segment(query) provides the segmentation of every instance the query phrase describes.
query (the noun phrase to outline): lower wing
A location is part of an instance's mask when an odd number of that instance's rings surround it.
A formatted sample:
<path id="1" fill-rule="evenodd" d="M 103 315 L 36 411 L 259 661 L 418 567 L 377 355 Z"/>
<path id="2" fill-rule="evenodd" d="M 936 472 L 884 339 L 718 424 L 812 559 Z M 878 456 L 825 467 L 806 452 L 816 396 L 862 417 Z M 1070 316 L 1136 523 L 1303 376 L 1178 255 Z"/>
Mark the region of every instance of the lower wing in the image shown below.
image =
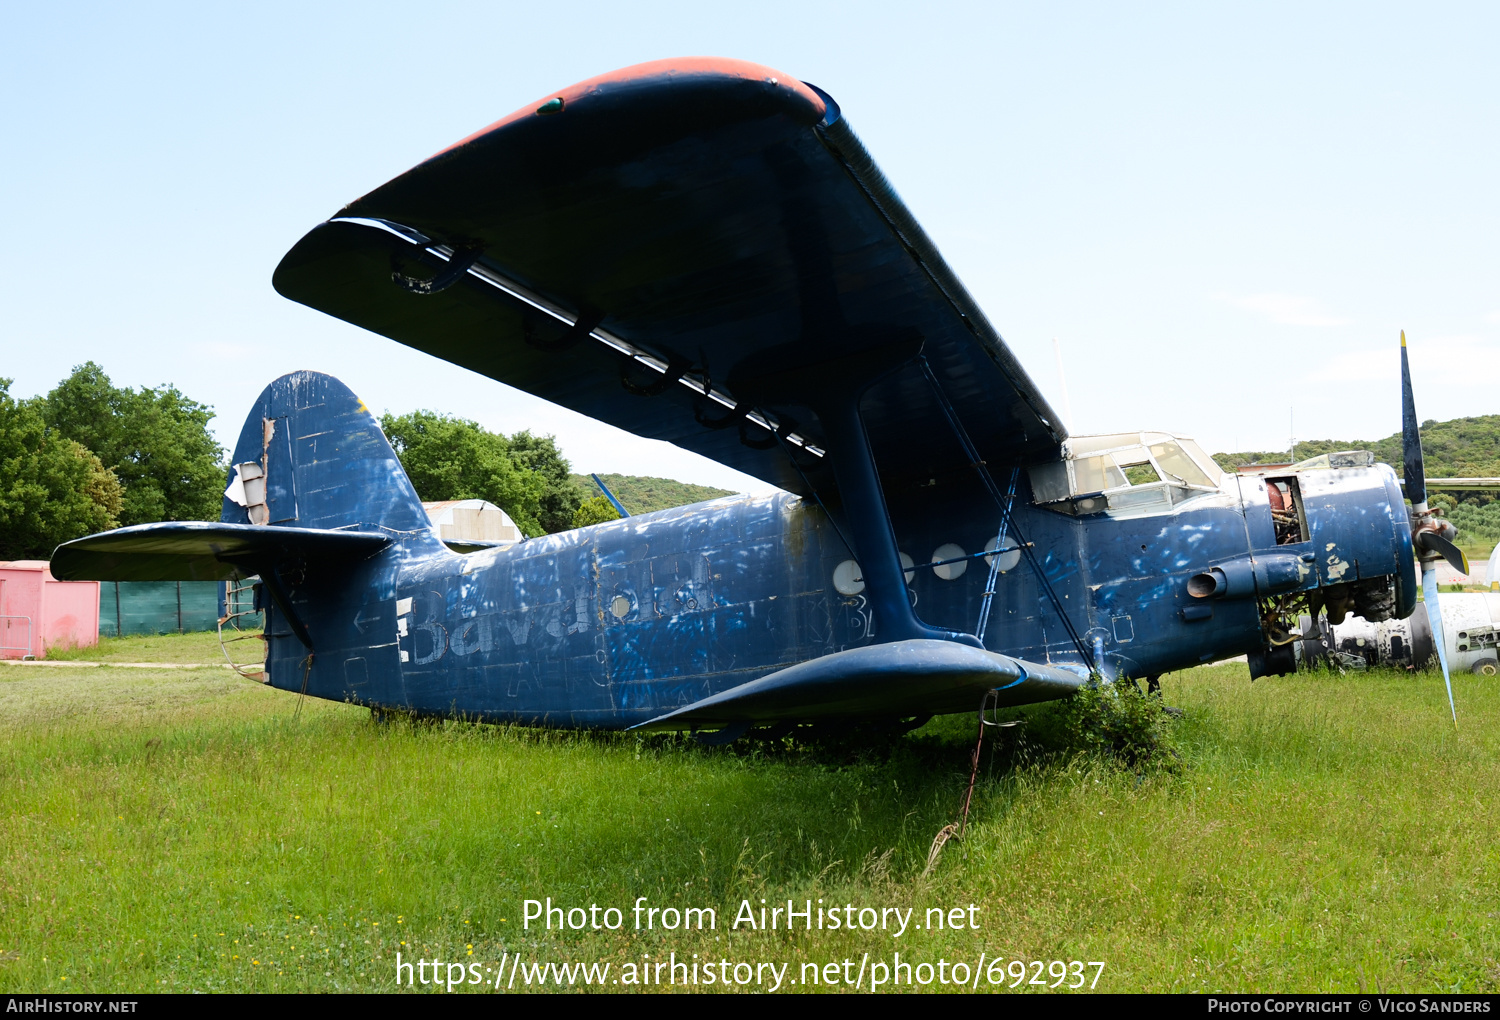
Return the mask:
<path id="1" fill-rule="evenodd" d="M 1070 695 L 1087 680 L 1086 676 L 1063 668 L 1029 662 L 949 641 L 918 639 L 850 649 L 799 663 L 632 727 L 638 730 L 710 730 L 741 726 L 850 717 L 930 715 L 974 710 L 989 691 L 997 691 L 997 704 L 1003 707 L 1057 699 Z"/>

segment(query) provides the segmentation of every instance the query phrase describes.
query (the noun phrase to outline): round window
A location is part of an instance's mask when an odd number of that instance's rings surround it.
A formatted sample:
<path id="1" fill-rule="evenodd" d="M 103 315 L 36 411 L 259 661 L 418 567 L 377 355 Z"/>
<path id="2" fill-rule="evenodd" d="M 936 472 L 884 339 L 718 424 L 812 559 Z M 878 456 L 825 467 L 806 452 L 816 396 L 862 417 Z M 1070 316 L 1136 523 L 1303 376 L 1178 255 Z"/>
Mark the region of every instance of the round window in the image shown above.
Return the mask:
<path id="1" fill-rule="evenodd" d="M 1007 572 L 1016 566 L 1020 558 L 1020 549 L 1014 538 L 1006 537 L 1000 545 L 998 556 L 998 569 L 1001 574 Z M 986 545 L 986 563 L 993 566 L 996 561 L 996 541 L 993 537 Z"/>
<path id="2" fill-rule="evenodd" d="M 938 547 L 932 554 L 932 561 L 935 565 L 933 569 L 937 577 L 944 580 L 956 580 L 966 572 L 968 561 L 962 558 L 966 556 L 965 550 L 956 544 L 948 543 Z M 943 562 L 956 560 L 958 562 Z"/>
<path id="3" fill-rule="evenodd" d="M 864 590 L 865 584 L 859 564 L 853 559 L 842 561 L 833 571 L 833 583 L 835 588 L 841 595 L 850 596 L 856 595 Z"/>

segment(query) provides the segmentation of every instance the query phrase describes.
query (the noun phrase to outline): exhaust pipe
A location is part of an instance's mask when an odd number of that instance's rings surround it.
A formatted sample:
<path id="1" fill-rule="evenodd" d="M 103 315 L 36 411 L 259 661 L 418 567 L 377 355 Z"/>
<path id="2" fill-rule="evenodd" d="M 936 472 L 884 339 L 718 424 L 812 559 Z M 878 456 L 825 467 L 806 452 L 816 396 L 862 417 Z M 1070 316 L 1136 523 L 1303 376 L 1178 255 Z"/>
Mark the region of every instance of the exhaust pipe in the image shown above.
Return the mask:
<path id="1" fill-rule="evenodd" d="M 1196 599 L 1218 598 L 1249 598 L 1298 589 L 1303 586 L 1308 576 L 1313 573 L 1314 553 L 1270 553 L 1240 557 L 1214 565 L 1190 577 L 1187 582 L 1187 592 Z"/>

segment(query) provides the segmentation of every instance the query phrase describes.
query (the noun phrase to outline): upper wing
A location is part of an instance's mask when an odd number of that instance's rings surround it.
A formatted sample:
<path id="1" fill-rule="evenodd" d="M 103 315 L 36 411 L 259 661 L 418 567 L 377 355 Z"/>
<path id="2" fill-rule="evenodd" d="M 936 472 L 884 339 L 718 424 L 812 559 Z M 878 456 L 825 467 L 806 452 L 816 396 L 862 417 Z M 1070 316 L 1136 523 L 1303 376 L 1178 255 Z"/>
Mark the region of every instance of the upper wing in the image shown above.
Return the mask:
<path id="1" fill-rule="evenodd" d="M 885 357 L 894 370 L 866 394 L 860 409 L 887 488 L 906 474 L 967 466 L 969 459 L 950 435 L 938 386 L 987 463 L 1012 465 L 1054 454 L 1066 431 L 882 176 L 827 94 L 771 69 L 738 61 L 697 58 L 643 64 L 576 85 L 482 130 L 365 196 L 305 236 L 284 258 L 273 279 L 280 294 L 640 435 L 668 441 L 797 493 L 834 488 L 821 426 L 808 408 L 758 390 L 752 379 L 791 373 L 810 386 L 843 373 L 862 358 Z"/>

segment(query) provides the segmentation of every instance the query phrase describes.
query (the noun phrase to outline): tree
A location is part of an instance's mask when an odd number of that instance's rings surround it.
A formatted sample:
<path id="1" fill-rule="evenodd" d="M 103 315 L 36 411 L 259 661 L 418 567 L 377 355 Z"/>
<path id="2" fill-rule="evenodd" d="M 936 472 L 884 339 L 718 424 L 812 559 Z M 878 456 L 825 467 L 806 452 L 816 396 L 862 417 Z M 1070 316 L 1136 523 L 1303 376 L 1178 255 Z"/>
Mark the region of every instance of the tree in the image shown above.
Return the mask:
<path id="1" fill-rule="evenodd" d="M 115 527 L 122 507 L 121 487 L 115 475 L 102 464 L 99 458 L 77 442 L 48 431 L 37 401 L 17 401 L 8 394 L 11 379 L 0 379 L 0 559 L 48 558 L 57 544 L 92 533 Z"/>
<path id="2" fill-rule="evenodd" d="M 188 398 L 171 385 L 137 390 L 115 387 L 99 365 L 89 362 L 79 366 L 46 397 L 41 411 L 49 428 L 89 449 L 114 473 L 123 489 L 123 506 L 118 516 L 122 525 L 174 520 L 218 520 L 225 477 L 222 450 L 207 429 L 214 415 L 211 408 Z"/>
<path id="3" fill-rule="evenodd" d="M 620 519 L 620 515 L 614 507 L 603 495 L 583 499 L 573 516 L 571 526 L 577 528 Z"/>
<path id="4" fill-rule="evenodd" d="M 575 520 L 582 498 L 570 475 L 571 466 L 562 456 L 552 436 L 535 436 L 527 430 L 510 435 L 509 442 L 512 455 L 518 463 L 536 472 L 543 480 L 546 487 L 541 498 L 539 520 L 546 532 L 553 533 L 577 527 Z"/>
<path id="5" fill-rule="evenodd" d="M 538 535 L 546 532 L 540 518 L 547 483 L 541 474 L 516 462 L 507 437 L 489 432 L 474 422 L 424 410 L 400 416 L 382 415 L 381 426 L 422 500 L 485 499 L 503 509 L 526 535 Z"/>

